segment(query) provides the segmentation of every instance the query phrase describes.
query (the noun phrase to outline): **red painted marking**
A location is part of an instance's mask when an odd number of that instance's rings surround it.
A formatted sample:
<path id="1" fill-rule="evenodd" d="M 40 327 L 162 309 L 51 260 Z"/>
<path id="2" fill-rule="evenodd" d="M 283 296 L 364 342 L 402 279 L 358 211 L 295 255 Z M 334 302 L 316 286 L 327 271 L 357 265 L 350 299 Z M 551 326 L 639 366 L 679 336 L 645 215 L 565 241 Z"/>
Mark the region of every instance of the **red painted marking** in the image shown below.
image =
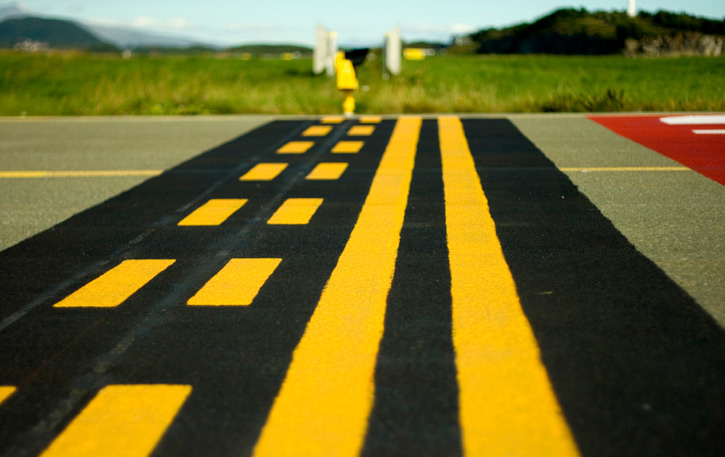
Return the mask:
<path id="1" fill-rule="evenodd" d="M 602 125 L 618 134 L 656 151 L 684 165 L 721 184 L 725 185 L 725 135 L 696 135 L 692 130 L 701 129 L 723 129 L 725 125 L 712 124 L 706 125 L 668 125 L 659 120 L 667 116 L 588 116 L 588 118 Z"/>

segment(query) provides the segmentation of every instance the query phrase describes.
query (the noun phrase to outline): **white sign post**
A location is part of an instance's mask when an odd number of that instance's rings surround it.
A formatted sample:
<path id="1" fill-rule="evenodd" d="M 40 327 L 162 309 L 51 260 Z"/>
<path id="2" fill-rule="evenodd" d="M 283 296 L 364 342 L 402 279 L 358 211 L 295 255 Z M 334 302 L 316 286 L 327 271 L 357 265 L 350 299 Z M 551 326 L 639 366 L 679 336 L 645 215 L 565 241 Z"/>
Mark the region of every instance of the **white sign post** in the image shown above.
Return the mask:
<path id="1" fill-rule="evenodd" d="M 315 46 L 313 54 L 313 72 L 317 75 L 322 73 L 326 68 L 326 60 L 328 52 L 328 31 L 323 27 L 317 25 L 316 34 Z"/>
<path id="2" fill-rule="evenodd" d="M 383 52 L 384 56 L 383 63 L 383 75 L 384 79 L 388 79 L 390 74 L 396 75 L 400 74 L 402 67 L 402 46 L 400 32 L 400 28 L 397 27 L 390 32 L 386 34 Z"/>
<path id="3" fill-rule="evenodd" d="M 335 73 L 334 62 L 335 55 L 338 50 L 338 41 L 337 34 L 328 30 L 321 26 L 317 26 L 316 31 L 316 35 L 315 46 L 313 54 L 313 71 L 315 75 L 325 73 L 329 76 L 334 76 Z"/>
<path id="4" fill-rule="evenodd" d="M 636 15 L 636 6 L 635 4 L 636 0 L 628 0 L 628 4 L 627 13 L 629 17 L 635 17 Z"/>

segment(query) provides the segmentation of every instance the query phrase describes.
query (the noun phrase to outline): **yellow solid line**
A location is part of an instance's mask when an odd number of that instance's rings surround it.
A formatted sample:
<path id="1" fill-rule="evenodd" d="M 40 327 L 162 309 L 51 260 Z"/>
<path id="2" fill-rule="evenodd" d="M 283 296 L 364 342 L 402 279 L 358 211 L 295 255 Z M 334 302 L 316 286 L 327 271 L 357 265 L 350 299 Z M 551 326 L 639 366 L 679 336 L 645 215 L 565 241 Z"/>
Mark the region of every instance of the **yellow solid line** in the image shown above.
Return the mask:
<path id="1" fill-rule="evenodd" d="M 323 117 L 321 120 L 322 123 L 329 124 L 338 124 L 343 122 L 344 121 L 344 117 L 340 116 L 332 116 L 328 117 Z"/>
<path id="2" fill-rule="evenodd" d="M 303 130 L 302 136 L 325 136 L 332 130 L 332 126 L 309 126 L 304 132 Z"/>
<path id="3" fill-rule="evenodd" d="M 112 385 L 104 388 L 70 424 L 40 457 L 145 457 L 151 453 L 171 423 L 191 391 L 191 387 L 183 385 Z"/>
<path id="4" fill-rule="evenodd" d="M 280 263 L 281 259 L 252 258 L 254 259 L 232 259 L 213 277 L 188 301 L 188 305 L 197 306 L 247 306 L 251 304 L 261 288 Z"/>
<path id="5" fill-rule="evenodd" d="M 67 171 L 0 171 L 0 178 L 56 178 L 79 177 L 123 177 L 146 176 L 157 176 L 162 174 L 164 170 L 90 170 L 84 171 L 71 170 Z"/>
<path id="6" fill-rule="evenodd" d="M 299 154 L 304 153 L 310 149 L 315 143 L 311 141 L 293 141 L 286 144 L 278 149 L 277 153 L 282 154 Z"/>
<path id="7" fill-rule="evenodd" d="M 288 164 L 284 163 L 261 163 L 256 165 L 240 178 L 240 181 L 267 181 L 272 180 L 278 176 L 283 171 L 287 168 Z"/>
<path id="8" fill-rule="evenodd" d="M 405 118 L 399 120 L 379 166 L 358 220 L 331 276 L 302 338 L 294 353 L 291 365 L 254 451 L 254 456 L 357 456 L 361 449 L 374 394 L 374 372 L 379 343 L 382 336 L 387 297 L 391 284 L 409 190 L 421 122 L 421 118 Z"/>
<path id="9" fill-rule="evenodd" d="M 126 260 L 96 279 L 92 281 L 66 298 L 54 305 L 54 307 L 114 307 L 119 305 L 134 293 L 175 262 L 175 260 L 165 259 Z"/>
<path id="10" fill-rule="evenodd" d="M 16 391 L 16 388 L 12 386 L 0 386 L 0 404 L 1 404 Z"/>
<path id="11" fill-rule="evenodd" d="M 359 125 L 351 127 L 347 134 L 349 136 L 368 136 L 373 134 L 375 127 L 373 126 L 364 126 Z"/>
<path id="12" fill-rule="evenodd" d="M 532 331 L 521 307 L 514 282 L 502 252 L 488 207 L 460 120 L 456 117 L 443 117 L 438 120 L 444 187 L 446 221 L 450 264 L 453 319 L 453 337 L 458 371 L 460 414 L 464 452 L 468 456 L 575 456 L 578 452 L 553 392 Z"/>
<path id="13" fill-rule="evenodd" d="M 359 120 L 360 123 L 366 123 L 364 124 L 375 123 L 380 123 L 383 119 L 379 116 L 361 116 Z"/>
<path id="14" fill-rule="evenodd" d="M 318 164 L 306 177 L 307 180 L 335 180 L 340 178 L 340 177 L 348 167 L 348 163 L 340 163 L 327 162 Z"/>
<path id="15" fill-rule="evenodd" d="M 333 147 L 332 152 L 335 153 L 356 153 L 360 151 L 364 144 L 364 142 L 360 141 L 340 141 Z"/>
<path id="16" fill-rule="evenodd" d="M 247 201 L 246 199 L 212 199 L 194 211 L 181 221 L 179 222 L 178 226 L 216 226 L 222 223 L 235 212 L 241 208 Z"/>
<path id="17" fill-rule="evenodd" d="M 267 223 L 271 225 L 303 225 L 308 223 L 319 207 L 323 203 L 323 199 L 319 198 L 289 198 L 279 208 L 268 221 Z"/>
<path id="18" fill-rule="evenodd" d="M 671 166 L 669 167 L 568 167 L 560 168 L 560 171 L 567 172 L 633 172 L 656 171 L 686 171 L 691 169 L 684 167 L 679 167 Z"/>

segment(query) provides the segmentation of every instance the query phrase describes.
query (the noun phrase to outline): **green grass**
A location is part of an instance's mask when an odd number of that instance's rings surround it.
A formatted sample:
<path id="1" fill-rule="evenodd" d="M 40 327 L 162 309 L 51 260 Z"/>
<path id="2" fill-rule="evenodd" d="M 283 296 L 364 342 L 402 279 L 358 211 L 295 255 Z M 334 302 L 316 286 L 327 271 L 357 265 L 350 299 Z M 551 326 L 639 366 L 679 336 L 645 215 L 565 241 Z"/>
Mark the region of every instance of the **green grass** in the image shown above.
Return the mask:
<path id="1" fill-rule="evenodd" d="M 360 67 L 360 84 L 368 89 L 356 92 L 357 113 L 521 112 L 648 111 L 725 111 L 725 58 L 690 57 L 672 58 L 574 57 L 546 56 L 447 56 L 430 58 L 419 62 L 405 62 L 403 73 L 387 82 L 382 80 L 379 58 Z M 29 55 L 6 52 L 0 54 L 0 115 L 52 115 L 201 114 L 255 113 L 274 114 L 318 114 L 340 112 L 342 97 L 336 90 L 332 78 L 311 76 L 311 60 L 244 60 L 211 56 L 136 57 L 126 60 L 113 56 L 77 54 Z"/>

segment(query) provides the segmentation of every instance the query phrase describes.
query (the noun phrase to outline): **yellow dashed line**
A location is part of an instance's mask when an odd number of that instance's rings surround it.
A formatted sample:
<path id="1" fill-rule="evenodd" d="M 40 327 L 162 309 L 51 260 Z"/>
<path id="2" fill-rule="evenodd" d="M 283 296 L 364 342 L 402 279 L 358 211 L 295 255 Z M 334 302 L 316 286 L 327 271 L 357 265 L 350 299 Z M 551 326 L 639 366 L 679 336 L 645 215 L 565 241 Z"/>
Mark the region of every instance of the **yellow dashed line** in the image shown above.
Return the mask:
<path id="1" fill-rule="evenodd" d="M 12 386 L 0 386 L 0 404 L 1 404 L 16 391 L 16 388 Z"/>
<path id="2" fill-rule="evenodd" d="M 163 259 L 147 259 L 141 260 L 136 259 L 124 261 L 116 267 L 86 285 L 55 305 L 56 308 L 71 307 L 113 307 L 118 306 L 138 290 L 175 262 L 175 260 Z"/>
<path id="3" fill-rule="evenodd" d="M 0 179 L 25 178 L 54 178 L 83 177 L 87 178 L 100 177 L 130 177 L 157 176 L 162 174 L 164 170 L 104 170 L 76 171 L 71 170 L 67 171 L 0 171 Z"/>
<path id="4" fill-rule="evenodd" d="M 344 121 L 344 117 L 340 116 L 332 116 L 328 117 L 323 117 L 321 120 L 322 123 L 327 124 L 338 124 L 343 122 Z"/>
<path id="5" fill-rule="evenodd" d="M 307 175 L 306 180 L 335 180 L 340 178 L 340 177 L 348 167 L 348 163 L 339 163 L 328 162 L 319 164 Z"/>
<path id="6" fill-rule="evenodd" d="M 308 223 L 319 207 L 323 203 L 323 199 L 319 198 L 291 198 L 286 200 L 268 221 L 267 223 L 271 225 L 303 225 Z"/>
<path id="7" fill-rule="evenodd" d="M 376 123 L 380 123 L 383 119 L 379 116 L 364 116 L 360 117 L 359 122 L 365 124 Z"/>
<path id="8" fill-rule="evenodd" d="M 357 125 L 359 126 L 352 126 L 346 135 L 351 136 L 368 136 L 373 134 L 375 127 L 373 126 L 363 126 Z"/>
<path id="9" fill-rule="evenodd" d="M 367 198 L 348 242 L 325 288 L 303 336 L 294 353 L 291 365 L 254 451 L 255 457 L 312 455 L 347 457 L 357 456 L 361 449 L 374 394 L 374 372 L 380 340 L 382 336 L 387 298 L 392 281 L 410 185 L 421 122 L 421 118 L 403 118 L 398 121 L 375 176 Z"/>
<path id="10" fill-rule="evenodd" d="M 279 149 L 278 149 L 277 153 L 282 154 L 299 154 L 304 153 L 314 146 L 314 142 L 310 141 L 294 141 L 286 144 Z"/>
<path id="11" fill-rule="evenodd" d="M 335 153 L 356 153 L 360 151 L 364 144 L 364 142 L 360 141 L 340 141 L 333 147 L 332 152 Z"/>
<path id="12" fill-rule="evenodd" d="M 274 259 L 256 258 L 254 259 L 232 259 L 188 301 L 188 305 L 201 306 L 247 306 L 251 304 L 261 288 L 280 263 L 282 259 Z"/>
<path id="13" fill-rule="evenodd" d="M 460 120 L 454 117 L 439 118 L 439 132 L 443 174 L 447 231 L 451 276 L 451 290 L 453 309 L 453 336 L 459 385 L 460 415 L 464 452 L 467 456 L 576 456 L 578 452 L 551 387 L 535 338 L 521 307 L 514 282 L 502 252 L 488 206 Z"/>
<path id="14" fill-rule="evenodd" d="M 256 165 L 240 178 L 240 181 L 267 181 L 272 180 L 278 176 L 283 171 L 287 168 L 288 164 L 284 163 L 261 163 Z"/>
<path id="15" fill-rule="evenodd" d="M 105 387 L 69 425 L 41 456 L 44 457 L 146 457 L 151 453 L 174 418 L 191 391 L 191 387 L 182 385 L 114 385 Z"/>
<path id="16" fill-rule="evenodd" d="M 241 208 L 247 201 L 246 199 L 212 199 L 197 209 L 181 221 L 179 222 L 178 226 L 216 226 L 222 223 L 235 212 Z"/>
<path id="17" fill-rule="evenodd" d="M 302 134 L 302 136 L 325 136 L 332 130 L 332 126 L 309 126 Z"/>

